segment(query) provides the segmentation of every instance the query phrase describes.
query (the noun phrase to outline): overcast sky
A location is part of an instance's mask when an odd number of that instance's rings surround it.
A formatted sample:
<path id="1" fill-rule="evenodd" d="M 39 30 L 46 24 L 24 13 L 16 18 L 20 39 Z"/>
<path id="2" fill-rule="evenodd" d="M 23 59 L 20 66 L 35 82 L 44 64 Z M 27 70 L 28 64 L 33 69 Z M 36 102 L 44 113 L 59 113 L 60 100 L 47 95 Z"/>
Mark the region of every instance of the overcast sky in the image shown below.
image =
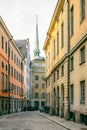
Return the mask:
<path id="1" fill-rule="evenodd" d="M 46 34 L 48 30 L 52 17 L 57 1 L 58 0 L 0 0 L 0 14 L 9 30 L 12 35 L 14 39 L 14 40 L 23 39 L 29 38 L 30 44 L 31 54 L 31 58 L 33 54 L 34 53 L 32 53 L 34 49 L 35 40 L 36 30 L 36 15 L 38 15 L 38 25 L 39 39 L 39 43 L 41 54 L 41 56 L 45 56 L 44 55 L 43 49 L 42 51 L 43 46 L 46 36 Z"/>

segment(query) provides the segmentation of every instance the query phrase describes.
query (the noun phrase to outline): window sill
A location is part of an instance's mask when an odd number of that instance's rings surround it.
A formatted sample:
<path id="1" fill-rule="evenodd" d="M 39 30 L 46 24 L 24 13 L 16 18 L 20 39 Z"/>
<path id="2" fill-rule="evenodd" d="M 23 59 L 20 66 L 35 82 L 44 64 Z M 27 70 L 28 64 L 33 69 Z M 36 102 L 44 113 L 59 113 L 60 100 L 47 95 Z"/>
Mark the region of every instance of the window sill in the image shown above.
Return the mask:
<path id="1" fill-rule="evenodd" d="M 71 71 L 70 72 L 74 70 L 73 68 L 69 70 Z"/>
<path id="2" fill-rule="evenodd" d="M 85 105 L 85 101 L 80 101 L 80 105 Z"/>
<path id="3" fill-rule="evenodd" d="M 85 16 L 81 19 L 80 24 L 81 25 L 85 19 Z"/>
<path id="4" fill-rule="evenodd" d="M 61 77 L 62 78 L 64 75 L 61 76 Z"/>
<path id="5" fill-rule="evenodd" d="M 79 64 L 81 65 L 85 63 L 85 61 L 83 61 Z"/>

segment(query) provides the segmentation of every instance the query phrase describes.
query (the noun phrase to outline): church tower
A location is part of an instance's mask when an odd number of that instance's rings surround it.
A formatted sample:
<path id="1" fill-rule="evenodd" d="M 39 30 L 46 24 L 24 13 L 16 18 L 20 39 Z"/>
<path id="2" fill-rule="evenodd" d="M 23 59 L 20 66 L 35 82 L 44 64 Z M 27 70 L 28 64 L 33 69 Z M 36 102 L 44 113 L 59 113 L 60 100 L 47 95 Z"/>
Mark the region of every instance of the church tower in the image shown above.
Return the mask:
<path id="1" fill-rule="evenodd" d="M 34 58 L 38 58 L 40 56 L 39 43 L 38 30 L 38 17 L 36 15 L 36 37 L 35 44 L 35 48 L 33 54 L 34 52 Z"/>

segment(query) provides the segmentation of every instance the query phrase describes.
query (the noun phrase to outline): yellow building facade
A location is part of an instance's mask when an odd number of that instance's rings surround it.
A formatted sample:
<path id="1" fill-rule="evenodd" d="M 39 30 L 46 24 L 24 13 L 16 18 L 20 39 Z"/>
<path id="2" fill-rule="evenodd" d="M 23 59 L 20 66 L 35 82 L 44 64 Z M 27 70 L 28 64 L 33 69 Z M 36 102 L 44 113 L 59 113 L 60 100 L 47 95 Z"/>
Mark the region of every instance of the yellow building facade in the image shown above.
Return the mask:
<path id="1" fill-rule="evenodd" d="M 66 1 L 59 0 L 57 4 L 51 21 L 48 31 L 46 39 L 44 45 L 43 49 L 44 48 L 46 56 L 46 104 L 48 108 L 48 110 L 50 114 L 54 114 L 58 115 L 62 117 L 66 117 L 67 119 L 68 106 L 67 108 L 68 103 L 67 99 L 68 85 L 68 67 L 67 69 L 68 63 L 67 55 L 68 49 L 68 14 L 68 2 L 65 0 Z"/>
<path id="2" fill-rule="evenodd" d="M 46 106 L 48 107 L 47 112 L 51 114 L 55 114 L 68 119 L 72 119 L 74 121 L 79 122 L 86 123 L 87 115 L 87 94 L 86 96 L 87 90 L 87 74 L 86 70 L 87 62 L 86 64 L 87 56 L 86 58 L 87 42 L 87 10 L 86 12 L 87 6 L 87 1 L 85 0 L 76 0 L 78 1 L 72 0 L 59 0 L 57 3 L 51 22 L 49 27 L 43 49 L 44 49 L 46 57 Z"/>
<path id="3" fill-rule="evenodd" d="M 45 106 L 45 92 L 46 94 L 45 90 L 46 92 L 45 81 L 45 59 L 43 57 L 39 57 L 34 59 L 33 59 L 31 63 L 31 80 L 30 95 L 30 105 L 36 109 L 40 109 L 41 107 Z"/>
<path id="4" fill-rule="evenodd" d="M 76 0 L 70 0 L 70 93 L 71 107 L 70 105 L 71 117 L 72 119 L 78 122 L 86 123 L 87 117 L 87 68 L 86 70 L 87 66 L 87 1 L 85 0 L 80 0 L 74 1 Z"/>

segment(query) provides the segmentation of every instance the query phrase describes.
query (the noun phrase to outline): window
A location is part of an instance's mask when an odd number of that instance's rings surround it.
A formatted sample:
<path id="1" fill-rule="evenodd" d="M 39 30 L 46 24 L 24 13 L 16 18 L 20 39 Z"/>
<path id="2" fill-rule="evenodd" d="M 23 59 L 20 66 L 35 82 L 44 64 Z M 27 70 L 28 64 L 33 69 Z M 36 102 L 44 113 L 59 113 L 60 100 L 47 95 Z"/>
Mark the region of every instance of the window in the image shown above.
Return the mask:
<path id="1" fill-rule="evenodd" d="M 45 93 L 42 93 L 42 98 L 45 98 Z"/>
<path id="2" fill-rule="evenodd" d="M 4 68 L 4 62 L 2 60 L 2 68 Z"/>
<path id="3" fill-rule="evenodd" d="M 72 85 L 74 84 L 70 85 L 70 99 L 72 105 L 74 101 L 74 85 Z"/>
<path id="4" fill-rule="evenodd" d="M 5 51 L 7 54 L 7 48 L 8 50 L 7 45 L 7 41 L 5 44 Z"/>
<path id="5" fill-rule="evenodd" d="M 36 73 L 40 71 L 37 69 L 35 69 L 34 72 L 36 72 Z"/>
<path id="6" fill-rule="evenodd" d="M 59 53 L 59 32 L 57 32 L 57 56 Z"/>
<path id="7" fill-rule="evenodd" d="M 5 107 L 6 111 L 8 107 L 7 107 L 8 105 L 8 101 L 6 99 Z"/>
<path id="8" fill-rule="evenodd" d="M 42 63 L 42 66 L 45 66 L 45 63 Z"/>
<path id="9" fill-rule="evenodd" d="M 38 88 L 39 86 L 39 84 L 35 84 L 35 88 Z"/>
<path id="10" fill-rule="evenodd" d="M 42 80 L 45 80 L 45 76 L 42 76 Z"/>
<path id="11" fill-rule="evenodd" d="M 49 81 L 49 87 L 50 85 L 50 77 L 48 81 Z"/>
<path id="12" fill-rule="evenodd" d="M 17 81 L 18 79 L 18 71 L 17 73 Z"/>
<path id="13" fill-rule="evenodd" d="M 10 58 L 10 46 L 8 52 Z"/>
<path id="14" fill-rule="evenodd" d="M 14 63 L 16 63 L 16 54 L 14 54 Z"/>
<path id="15" fill-rule="evenodd" d="M 4 110 L 4 100 L 2 98 L 1 103 L 1 109 Z"/>
<path id="16" fill-rule="evenodd" d="M 61 48 L 65 47 L 64 46 L 64 23 L 62 23 L 61 28 Z"/>
<path id="17" fill-rule="evenodd" d="M 14 80 L 16 77 L 16 70 L 14 68 Z M 20 80 L 20 73 L 19 75 L 19 82 Z"/>
<path id="18" fill-rule="evenodd" d="M 8 66 L 6 64 L 6 72 L 8 70 Z"/>
<path id="19" fill-rule="evenodd" d="M 38 66 L 39 64 L 40 63 L 35 63 L 35 66 Z"/>
<path id="20" fill-rule="evenodd" d="M 53 79 L 54 77 L 54 81 L 55 83 L 55 78 L 56 78 L 55 73 L 54 73 L 53 77 L 54 75 Z"/>
<path id="21" fill-rule="evenodd" d="M 8 72 L 10 76 L 10 64 L 8 64 Z"/>
<path id="22" fill-rule="evenodd" d="M 64 64 L 61 68 L 61 77 L 64 76 Z"/>
<path id="23" fill-rule="evenodd" d="M 48 93 L 48 101 L 50 104 L 50 93 Z"/>
<path id="24" fill-rule="evenodd" d="M 71 37 L 73 35 L 74 27 L 74 10 L 72 5 L 70 12 L 71 14 Z"/>
<path id="25" fill-rule="evenodd" d="M 13 51 L 11 51 L 11 58 L 13 61 Z"/>
<path id="26" fill-rule="evenodd" d="M 54 40 L 54 60 L 55 58 L 55 38 Z"/>
<path id="27" fill-rule="evenodd" d="M 2 35 L 2 49 L 4 49 L 4 37 Z"/>
<path id="28" fill-rule="evenodd" d="M 46 84 L 42 83 L 42 87 L 44 90 L 45 85 Z"/>
<path id="29" fill-rule="evenodd" d="M 23 62 L 21 62 L 21 70 L 23 70 Z"/>
<path id="30" fill-rule="evenodd" d="M 58 106 L 59 104 L 59 86 L 57 86 L 57 94 Z"/>
<path id="31" fill-rule="evenodd" d="M 20 66 L 20 58 L 19 60 L 19 68 Z"/>
<path id="32" fill-rule="evenodd" d="M 8 88 L 8 76 L 6 74 L 6 91 Z"/>
<path id="33" fill-rule="evenodd" d="M 39 96 L 39 94 L 37 93 L 35 93 L 35 98 L 38 98 Z"/>
<path id="34" fill-rule="evenodd" d="M 0 74 L 2 75 L 2 92 L 4 89 L 4 73 Z"/>
<path id="35" fill-rule="evenodd" d="M 45 69 L 43 69 L 42 72 L 45 72 Z"/>
<path id="36" fill-rule="evenodd" d="M 80 51 L 80 62 L 81 64 L 85 62 L 85 46 L 81 48 Z"/>
<path id="37" fill-rule="evenodd" d="M 35 80 L 39 80 L 39 77 L 37 76 L 35 76 Z"/>
<path id="38" fill-rule="evenodd" d="M 13 76 L 13 67 L 11 67 L 11 76 Z"/>
<path id="39" fill-rule="evenodd" d="M 74 68 L 74 59 L 75 58 L 71 57 L 70 62 L 70 70 L 73 70 Z"/>
<path id="40" fill-rule="evenodd" d="M 50 69 L 50 51 L 48 54 L 48 58 L 49 62 L 48 60 L 49 64 L 48 62 L 49 66 Z"/>
<path id="41" fill-rule="evenodd" d="M 80 84 L 80 103 L 83 104 L 85 103 L 85 81 L 81 81 Z"/>
<path id="42" fill-rule="evenodd" d="M 18 56 L 17 58 L 17 66 L 18 64 Z"/>
<path id="43" fill-rule="evenodd" d="M 59 68 L 57 71 L 57 81 L 59 78 Z"/>
<path id="44" fill-rule="evenodd" d="M 85 0 L 81 0 L 81 23 L 85 17 Z"/>

